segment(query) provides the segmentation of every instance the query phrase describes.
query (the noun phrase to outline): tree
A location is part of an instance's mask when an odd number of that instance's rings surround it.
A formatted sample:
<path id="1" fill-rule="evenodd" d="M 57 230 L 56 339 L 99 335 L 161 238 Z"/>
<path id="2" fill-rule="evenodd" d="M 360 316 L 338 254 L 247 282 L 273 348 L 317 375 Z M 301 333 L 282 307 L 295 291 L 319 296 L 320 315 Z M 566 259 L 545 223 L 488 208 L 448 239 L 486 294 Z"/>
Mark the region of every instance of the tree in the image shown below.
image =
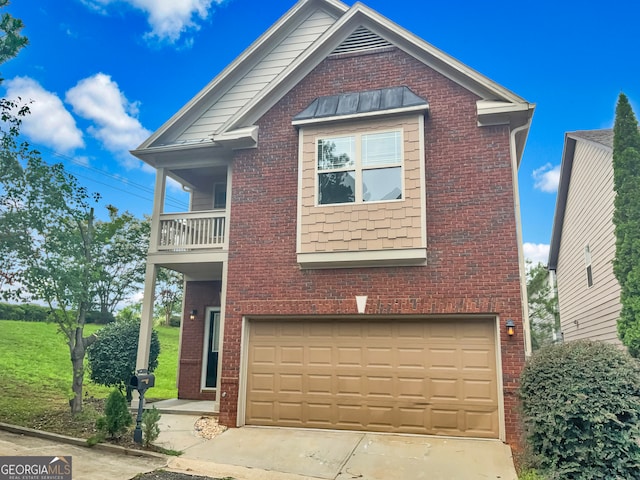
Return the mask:
<path id="1" fill-rule="evenodd" d="M 117 306 L 131 294 L 140 289 L 144 281 L 146 262 L 146 256 L 149 245 L 150 223 L 148 219 L 140 220 L 128 212 L 119 214 L 117 208 L 111 205 L 107 206 L 110 221 L 96 222 L 96 244 L 100 247 L 96 249 L 96 261 L 99 265 L 100 271 L 95 287 L 96 300 L 103 318 L 107 318 L 114 313 Z"/>
<path id="2" fill-rule="evenodd" d="M 618 326 L 618 333 L 622 343 L 628 347 L 629 353 L 635 357 L 640 356 L 640 136 L 637 119 L 626 96 L 621 93 L 617 102 L 614 129 L 613 160 L 615 198 L 613 220 L 616 238 L 616 251 L 613 263 L 613 270 L 621 288 L 620 298 L 622 306 Z"/>
<path id="3" fill-rule="evenodd" d="M 73 371 L 71 409 L 74 414 L 82 410 L 82 390 L 84 374 L 84 358 L 86 349 L 95 339 L 94 335 L 84 337 L 83 332 L 87 314 L 92 304 L 92 285 L 99 272 L 94 261 L 95 237 L 93 202 L 99 200 L 97 195 L 92 196 L 59 164 L 51 166 L 42 161 L 37 151 L 31 150 L 25 143 L 23 151 L 7 149 L 5 144 L 4 154 L 0 159 L 0 184 L 2 191 L 0 202 L 0 256 L 12 258 L 11 270 L 15 281 L 14 288 L 1 290 L 4 299 L 31 299 L 44 301 L 49 307 L 52 319 L 64 335 L 70 352 Z"/>
<path id="4" fill-rule="evenodd" d="M 553 334 L 556 329 L 557 301 L 557 297 L 553 294 L 549 280 L 549 273 L 546 267 L 541 263 L 534 266 L 528 261 L 528 267 L 526 276 L 527 283 L 528 306 L 532 344 L 532 348 L 536 350 L 543 346 L 553 342 Z"/>
<path id="5" fill-rule="evenodd" d="M 157 274 L 156 299 L 158 303 L 158 309 L 160 313 L 164 318 L 164 322 L 165 326 L 170 326 L 170 322 L 172 315 L 179 314 L 182 302 L 183 286 L 183 275 L 178 272 L 160 267 Z"/>
<path id="6" fill-rule="evenodd" d="M 28 44 L 28 39 L 19 34 L 24 26 L 22 21 L 5 12 L 0 19 L 0 64 L 4 63 L 17 55 L 20 50 Z M 6 8 L 9 4 L 9 0 L 0 0 L 0 8 Z"/>
<path id="7" fill-rule="evenodd" d="M 3 125 L 0 129 L 0 150 L 3 156 L 7 153 L 16 154 L 18 149 L 24 148 L 16 143 L 16 138 L 20 127 L 21 119 L 28 111 L 28 106 L 20 106 L 15 102 L 2 98 L 0 102 L 0 113 Z M 22 21 L 5 12 L 0 19 L 0 64 L 4 63 L 17 55 L 20 50 L 28 44 L 28 39 L 19 34 L 24 26 Z M 14 284 L 15 278 L 11 271 L 15 261 L 14 256 L 10 254 L 0 258 L 0 292 L 6 287 Z M 9 0 L 0 0 L 0 9 L 9 6 Z M 5 235 L 0 231 L 0 241 Z"/>
<path id="8" fill-rule="evenodd" d="M 121 391 L 126 388 L 127 400 L 131 400 L 129 381 L 135 372 L 139 330 L 140 330 L 140 320 L 135 321 L 120 321 L 108 325 L 97 332 L 98 340 L 88 348 L 88 356 L 91 378 L 95 383 L 111 387 L 117 387 Z M 160 344 L 157 332 L 153 330 L 152 335 L 148 371 L 153 372 L 158 365 L 158 358 L 160 351 Z"/>

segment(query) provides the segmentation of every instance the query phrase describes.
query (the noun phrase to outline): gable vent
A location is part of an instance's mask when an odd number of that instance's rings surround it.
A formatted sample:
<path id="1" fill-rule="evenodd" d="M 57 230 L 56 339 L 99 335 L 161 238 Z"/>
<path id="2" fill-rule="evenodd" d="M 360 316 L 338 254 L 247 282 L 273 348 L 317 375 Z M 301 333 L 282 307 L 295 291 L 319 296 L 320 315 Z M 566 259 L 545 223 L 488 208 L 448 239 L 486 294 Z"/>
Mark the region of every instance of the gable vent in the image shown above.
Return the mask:
<path id="1" fill-rule="evenodd" d="M 331 53 L 333 55 L 365 51 L 392 46 L 392 44 L 378 35 L 363 27 L 359 27 L 341 44 Z"/>

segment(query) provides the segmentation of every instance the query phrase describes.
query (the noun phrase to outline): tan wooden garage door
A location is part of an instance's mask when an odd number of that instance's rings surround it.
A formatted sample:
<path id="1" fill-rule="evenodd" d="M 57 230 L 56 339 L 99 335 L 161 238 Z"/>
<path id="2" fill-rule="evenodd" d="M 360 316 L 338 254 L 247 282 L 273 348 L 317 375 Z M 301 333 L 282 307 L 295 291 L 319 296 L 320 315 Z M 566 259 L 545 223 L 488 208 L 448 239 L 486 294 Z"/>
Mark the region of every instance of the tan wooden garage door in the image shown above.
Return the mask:
<path id="1" fill-rule="evenodd" d="M 457 320 L 388 321 L 372 322 L 346 320 L 320 321 L 251 321 L 249 331 L 246 424 L 339 429 L 497 438 L 499 433 L 495 341 L 495 322 L 490 320 Z"/>

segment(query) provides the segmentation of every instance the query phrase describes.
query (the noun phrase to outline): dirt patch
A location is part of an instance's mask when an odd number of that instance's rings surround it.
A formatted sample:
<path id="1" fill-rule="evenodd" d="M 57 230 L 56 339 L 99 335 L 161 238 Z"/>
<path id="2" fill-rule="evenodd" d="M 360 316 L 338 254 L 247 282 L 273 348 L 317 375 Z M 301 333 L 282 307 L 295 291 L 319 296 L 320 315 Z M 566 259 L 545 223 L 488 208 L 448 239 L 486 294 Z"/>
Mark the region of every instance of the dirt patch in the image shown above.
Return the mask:
<path id="1" fill-rule="evenodd" d="M 132 478 L 131 480 L 233 480 L 228 477 L 223 479 L 219 478 L 198 476 L 181 473 L 160 470 L 156 471 L 138 475 Z"/>

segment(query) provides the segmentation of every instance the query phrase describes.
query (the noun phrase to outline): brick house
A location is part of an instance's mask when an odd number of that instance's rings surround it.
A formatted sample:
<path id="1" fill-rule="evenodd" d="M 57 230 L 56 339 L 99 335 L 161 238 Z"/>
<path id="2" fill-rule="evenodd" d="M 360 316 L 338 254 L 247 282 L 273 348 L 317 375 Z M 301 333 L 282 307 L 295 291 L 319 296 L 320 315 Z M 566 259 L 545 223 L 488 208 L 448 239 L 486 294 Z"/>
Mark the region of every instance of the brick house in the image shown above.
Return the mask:
<path id="1" fill-rule="evenodd" d="M 336 0 L 301 0 L 133 153 L 158 170 L 144 299 L 138 369 L 147 364 L 155 271 L 161 265 L 186 274 L 178 384 L 179 398 L 215 400 L 221 423 L 230 426 L 252 424 L 482 437 L 517 442 L 518 423 L 515 392 L 528 344 L 518 199 L 517 174 L 534 106 L 361 4 L 350 7 Z M 191 190 L 190 212 L 170 213 L 163 211 L 167 176 Z"/>

